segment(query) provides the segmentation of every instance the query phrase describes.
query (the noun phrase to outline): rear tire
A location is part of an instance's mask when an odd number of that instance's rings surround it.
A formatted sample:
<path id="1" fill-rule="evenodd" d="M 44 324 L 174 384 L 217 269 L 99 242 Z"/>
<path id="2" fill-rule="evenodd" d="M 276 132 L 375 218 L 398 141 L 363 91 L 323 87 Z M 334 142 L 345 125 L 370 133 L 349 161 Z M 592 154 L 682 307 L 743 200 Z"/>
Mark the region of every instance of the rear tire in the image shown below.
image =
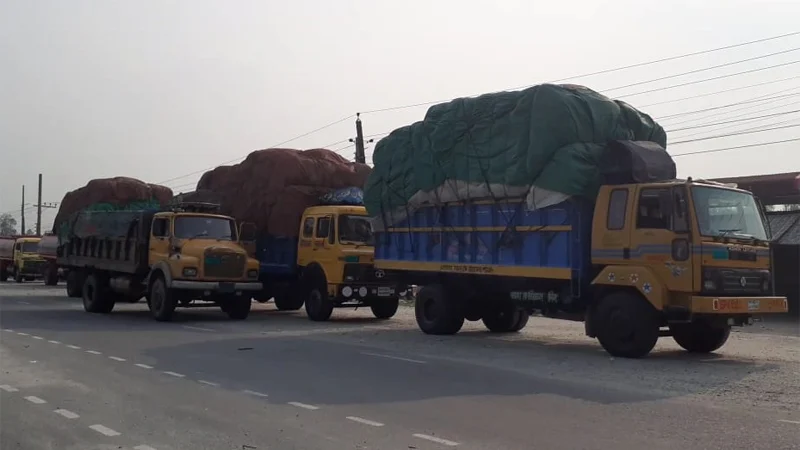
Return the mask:
<path id="1" fill-rule="evenodd" d="M 320 268 L 310 268 L 305 271 L 301 279 L 301 284 L 304 294 L 301 298 L 304 298 L 305 308 L 307 315 L 310 320 L 319 322 L 330 320 L 334 306 L 327 292 L 327 281 Z"/>
<path id="2" fill-rule="evenodd" d="M 45 285 L 50 286 L 56 286 L 58 283 L 58 271 L 57 267 L 51 266 L 46 270 L 45 275 Z"/>
<path id="3" fill-rule="evenodd" d="M 15 272 L 14 279 L 16 283 L 23 283 L 24 279 L 21 273 L 17 270 L 15 270 Z"/>
<path id="4" fill-rule="evenodd" d="M 281 311 L 296 311 L 303 307 L 304 303 L 303 297 L 288 289 L 284 292 L 276 293 L 274 297 L 274 302 L 277 309 Z"/>
<path id="5" fill-rule="evenodd" d="M 226 299 L 226 305 L 222 310 L 227 313 L 228 317 L 233 320 L 246 320 L 251 310 L 252 302 L 251 298 L 244 296 L 232 296 L 228 299 Z"/>
<path id="6" fill-rule="evenodd" d="M 415 315 L 418 326 L 425 334 L 440 335 L 450 335 L 455 334 L 462 328 L 465 318 L 463 308 L 459 302 L 446 294 L 442 286 L 439 285 L 423 286 L 418 293 L 415 303 Z"/>
<path id="7" fill-rule="evenodd" d="M 109 291 L 102 278 L 95 274 L 90 274 L 86 279 L 84 283 L 82 295 L 83 303 L 85 311 L 91 313 L 99 313 L 106 314 L 111 312 L 115 305 L 114 298 Z"/>
<path id="8" fill-rule="evenodd" d="M 173 319 L 175 309 L 177 306 L 177 299 L 167 286 L 163 276 L 158 275 L 151 285 L 148 298 L 148 306 L 154 318 L 158 321 L 165 322 Z"/>
<path id="9" fill-rule="evenodd" d="M 530 316 L 528 312 L 520 309 L 517 314 L 518 314 L 518 319 L 511 331 L 516 332 L 521 331 L 527 324 L 529 320 Z"/>
<path id="10" fill-rule="evenodd" d="M 669 325 L 673 338 L 677 344 L 689 352 L 694 353 L 710 353 L 716 351 L 724 345 L 729 337 L 731 329 L 730 325 L 720 326 L 715 326 L 704 320 L 700 320 L 689 323 L 673 324 Z"/>
<path id="11" fill-rule="evenodd" d="M 66 284 L 67 297 L 72 298 L 78 298 L 82 296 L 82 288 L 83 284 L 79 275 L 78 271 L 70 271 L 67 277 Z"/>
<path id="12" fill-rule="evenodd" d="M 379 319 L 389 319 L 393 317 L 396 313 L 398 309 L 399 305 L 399 298 L 394 298 L 392 299 L 378 300 L 370 306 L 372 312 L 375 317 Z"/>
<path id="13" fill-rule="evenodd" d="M 603 348 L 612 356 L 630 358 L 640 358 L 646 356 L 654 347 L 658 339 L 660 322 L 657 312 L 647 300 L 636 294 L 626 291 L 618 291 L 609 294 L 601 300 L 595 312 L 596 316 L 597 336 Z"/>
<path id="14" fill-rule="evenodd" d="M 511 301 L 494 301 L 486 309 L 483 314 L 482 320 L 485 326 L 492 332 L 497 333 L 515 332 L 522 328 L 516 328 L 518 324 L 523 320 L 519 310 Z"/>

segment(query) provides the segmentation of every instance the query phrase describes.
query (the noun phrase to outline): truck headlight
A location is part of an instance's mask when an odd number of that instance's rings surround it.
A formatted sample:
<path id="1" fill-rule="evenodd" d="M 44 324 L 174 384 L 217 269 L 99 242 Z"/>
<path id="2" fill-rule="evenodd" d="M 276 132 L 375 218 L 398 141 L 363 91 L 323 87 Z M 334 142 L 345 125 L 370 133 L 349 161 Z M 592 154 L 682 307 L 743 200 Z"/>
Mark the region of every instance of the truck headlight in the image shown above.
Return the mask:
<path id="1" fill-rule="evenodd" d="M 362 286 L 362 287 L 359 288 L 358 293 L 361 298 L 366 297 L 368 292 L 367 288 Z"/>
<path id="2" fill-rule="evenodd" d="M 350 286 L 346 286 L 342 288 L 342 295 L 345 297 L 349 297 L 353 294 L 353 290 Z"/>
<path id="3" fill-rule="evenodd" d="M 259 274 L 259 271 L 256 269 L 251 269 L 247 271 L 247 277 L 251 279 L 255 279 L 258 278 Z"/>
<path id="4" fill-rule="evenodd" d="M 705 280 L 703 286 L 704 289 L 708 291 L 711 291 L 716 290 L 716 285 L 714 281 L 712 280 Z"/>
<path id="5" fill-rule="evenodd" d="M 197 268 L 189 267 L 188 267 L 183 269 L 183 276 L 190 277 L 196 277 L 198 272 Z"/>

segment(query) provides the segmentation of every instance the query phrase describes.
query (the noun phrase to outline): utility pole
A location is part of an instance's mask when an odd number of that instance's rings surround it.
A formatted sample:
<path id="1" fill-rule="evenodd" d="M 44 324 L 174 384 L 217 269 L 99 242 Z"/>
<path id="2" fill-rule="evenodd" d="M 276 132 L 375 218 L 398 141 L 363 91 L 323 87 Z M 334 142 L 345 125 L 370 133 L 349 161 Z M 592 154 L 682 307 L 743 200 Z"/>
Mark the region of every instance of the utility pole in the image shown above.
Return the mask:
<path id="1" fill-rule="evenodd" d="M 37 236 L 41 236 L 41 230 L 42 208 L 42 175 L 41 172 L 38 176 L 38 190 L 37 209 L 37 213 L 36 232 Z"/>
<path id="2" fill-rule="evenodd" d="M 355 158 L 355 162 L 359 163 L 366 164 L 365 150 L 364 143 L 365 143 L 363 133 L 362 122 L 360 118 L 360 113 L 357 113 L 356 125 L 356 129 L 357 135 L 355 139 L 349 139 L 350 142 L 355 143 L 356 149 Z M 374 139 L 369 139 L 368 143 L 374 142 Z"/>
<path id="3" fill-rule="evenodd" d="M 25 187 L 23 184 L 22 189 L 22 197 L 21 208 L 20 213 L 21 211 L 21 226 L 20 235 L 24 235 L 26 230 L 25 229 Z"/>

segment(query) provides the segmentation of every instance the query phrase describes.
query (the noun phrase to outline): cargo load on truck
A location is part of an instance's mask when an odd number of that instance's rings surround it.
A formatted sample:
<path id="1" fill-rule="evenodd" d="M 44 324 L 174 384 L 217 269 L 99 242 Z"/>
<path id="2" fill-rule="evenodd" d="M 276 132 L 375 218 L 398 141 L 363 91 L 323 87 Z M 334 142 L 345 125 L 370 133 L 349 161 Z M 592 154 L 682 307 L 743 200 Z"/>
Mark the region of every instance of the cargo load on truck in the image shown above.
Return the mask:
<path id="1" fill-rule="evenodd" d="M 208 201 L 220 204 L 221 212 L 234 217 L 239 221 L 255 224 L 259 235 L 266 235 L 297 238 L 300 221 L 306 208 L 319 204 L 320 198 L 338 189 L 363 186 L 371 170 L 368 165 L 351 162 L 334 152 L 326 149 L 299 150 L 276 148 L 253 151 L 241 163 L 230 166 L 221 166 L 205 173 L 198 182 L 196 192 L 184 198 L 194 201 Z"/>
<path id="2" fill-rule="evenodd" d="M 53 232 L 59 234 L 64 233 L 63 224 L 78 211 L 104 211 L 127 210 L 137 211 L 162 208 L 171 201 L 173 194 L 171 189 L 165 186 L 146 183 L 137 179 L 126 177 L 116 177 L 103 179 L 93 179 L 84 186 L 66 194 L 61 203 L 54 222 Z"/>
<path id="3" fill-rule="evenodd" d="M 397 129 L 377 143 L 373 158 L 374 168 L 365 186 L 365 204 L 377 230 L 404 219 L 420 206 L 476 199 L 524 198 L 530 210 L 557 204 L 573 196 L 593 199 L 601 186 L 601 162 L 607 157 L 608 143 L 616 141 L 646 141 L 666 149 L 666 132 L 650 116 L 621 101 L 613 100 L 583 86 L 544 84 L 519 91 L 486 94 L 475 98 L 462 98 L 432 106 L 421 121 Z M 674 164 L 669 160 L 665 171 L 674 170 Z"/>

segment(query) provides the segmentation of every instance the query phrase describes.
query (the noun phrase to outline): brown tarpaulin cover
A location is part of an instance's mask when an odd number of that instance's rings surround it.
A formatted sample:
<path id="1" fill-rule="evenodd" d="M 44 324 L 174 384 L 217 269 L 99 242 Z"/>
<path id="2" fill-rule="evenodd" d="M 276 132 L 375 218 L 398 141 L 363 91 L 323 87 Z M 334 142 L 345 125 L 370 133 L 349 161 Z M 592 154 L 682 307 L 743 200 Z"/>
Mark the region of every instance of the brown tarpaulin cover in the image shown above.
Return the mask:
<path id="1" fill-rule="evenodd" d="M 243 162 L 230 166 L 221 166 L 205 173 L 198 182 L 195 195 L 187 196 L 186 201 L 212 201 L 220 204 L 222 213 L 232 216 L 239 222 L 250 222 L 256 225 L 260 234 L 292 237 L 297 236 L 304 208 L 318 204 L 320 196 L 332 190 L 354 186 L 362 189 L 371 169 L 368 165 L 351 162 L 334 152 L 326 149 L 297 150 L 291 149 L 266 149 L 252 152 Z"/>
<path id="2" fill-rule="evenodd" d="M 149 201 L 155 199 L 162 207 L 170 202 L 173 194 L 171 189 L 164 186 L 146 183 L 137 179 L 126 177 L 113 177 L 115 178 L 97 179 L 92 180 L 85 186 L 67 193 L 62 200 L 54 222 L 53 231 L 59 230 L 60 224 L 76 212 L 98 204 L 106 204 L 121 207 L 132 203 Z"/>

